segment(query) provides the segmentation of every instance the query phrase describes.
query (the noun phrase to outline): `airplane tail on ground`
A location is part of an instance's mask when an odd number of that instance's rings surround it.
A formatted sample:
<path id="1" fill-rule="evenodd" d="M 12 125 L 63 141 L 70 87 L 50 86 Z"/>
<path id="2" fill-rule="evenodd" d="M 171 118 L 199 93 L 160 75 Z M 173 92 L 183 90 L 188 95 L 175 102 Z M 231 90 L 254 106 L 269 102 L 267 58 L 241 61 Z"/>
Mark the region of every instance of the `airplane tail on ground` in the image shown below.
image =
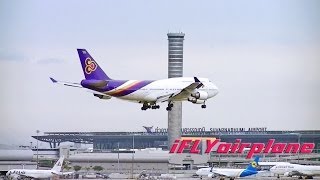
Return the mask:
<path id="1" fill-rule="evenodd" d="M 255 161 L 253 161 L 247 166 L 246 170 L 255 171 L 257 171 L 257 168 L 259 160 L 259 156 L 256 156 L 254 160 Z"/>
<path id="2" fill-rule="evenodd" d="M 54 166 L 51 170 L 58 172 L 60 172 L 62 169 L 64 158 L 64 156 L 61 156 L 57 162 L 56 162 Z"/>
<path id="3" fill-rule="evenodd" d="M 77 49 L 82 67 L 85 77 L 88 80 L 110 80 L 110 79 L 100 67 L 96 62 L 90 55 L 87 51 L 86 49 Z"/>

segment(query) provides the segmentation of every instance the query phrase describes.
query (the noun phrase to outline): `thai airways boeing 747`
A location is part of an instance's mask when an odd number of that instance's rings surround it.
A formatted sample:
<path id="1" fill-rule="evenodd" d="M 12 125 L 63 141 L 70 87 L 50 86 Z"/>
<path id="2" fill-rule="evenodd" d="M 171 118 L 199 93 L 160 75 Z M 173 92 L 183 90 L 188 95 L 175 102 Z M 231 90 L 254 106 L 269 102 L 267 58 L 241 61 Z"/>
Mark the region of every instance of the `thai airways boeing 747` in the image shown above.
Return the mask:
<path id="1" fill-rule="evenodd" d="M 53 83 L 57 83 L 72 87 L 76 87 L 89 89 L 93 94 L 95 96 L 101 99 L 109 99 L 113 97 L 125 100 L 136 102 L 143 104 L 141 110 L 154 109 L 158 109 L 161 107 L 157 104 L 163 102 L 168 102 L 167 110 L 171 111 L 175 101 L 188 101 L 197 104 L 202 104 L 201 108 L 206 108 L 205 102 L 209 99 L 218 94 L 218 88 L 209 79 L 205 78 L 190 77 L 172 78 L 160 80 L 115 80 L 110 78 L 100 67 L 97 63 L 90 55 L 86 49 L 77 49 L 85 78 L 79 83 L 73 83 L 58 81 L 50 77 Z"/>

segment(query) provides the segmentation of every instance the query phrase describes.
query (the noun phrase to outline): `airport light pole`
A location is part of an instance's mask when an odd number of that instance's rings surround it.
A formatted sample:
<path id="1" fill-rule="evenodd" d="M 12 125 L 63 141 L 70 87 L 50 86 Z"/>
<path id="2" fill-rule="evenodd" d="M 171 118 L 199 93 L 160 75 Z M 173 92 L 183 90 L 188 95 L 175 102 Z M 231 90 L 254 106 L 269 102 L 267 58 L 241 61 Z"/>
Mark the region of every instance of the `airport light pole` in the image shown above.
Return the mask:
<path id="1" fill-rule="evenodd" d="M 132 161 L 131 174 L 132 177 L 131 177 L 133 180 L 133 176 L 134 162 L 134 135 L 133 133 L 132 144 Z"/>
<path id="2" fill-rule="evenodd" d="M 38 139 L 40 131 L 38 130 L 36 130 L 37 136 L 37 169 L 39 169 L 39 165 L 38 152 Z"/>
<path id="3" fill-rule="evenodd" d="M 120 173 L 119 164 L 120 159 L 119 158 L 119 141 L 117 145 L 118 145 L 118 164 L 117 169 L 118 167 L 118 173 Z"/>
<path id="4" fill-rule="evenodd" d="M 302 133 L 297 133 L 298 139 L 298 143 L 300 147 L 301 134 Z M 300 156 L 300 151 L 298 151 L 298 165 L 300 160 L 299 154 Z"/>
<path id="5" fill-rule="evenodd" d="M 289 134 L 296 135 L 298 138 L 298 143 L 300 147 L 301 134 L 302 135 L 301 133 L 291 133 Z M 298 151 L 298 163 L 299 165 L 300 157 L 300 151 Z"/>
<path id="6" fill-rule="evenodd" d="M 220 167 L 221 156 L 219 152 L 219 154 L 219 169 Z M 221 132 L 219 130 L 219 138 L 221 142 Z"/>

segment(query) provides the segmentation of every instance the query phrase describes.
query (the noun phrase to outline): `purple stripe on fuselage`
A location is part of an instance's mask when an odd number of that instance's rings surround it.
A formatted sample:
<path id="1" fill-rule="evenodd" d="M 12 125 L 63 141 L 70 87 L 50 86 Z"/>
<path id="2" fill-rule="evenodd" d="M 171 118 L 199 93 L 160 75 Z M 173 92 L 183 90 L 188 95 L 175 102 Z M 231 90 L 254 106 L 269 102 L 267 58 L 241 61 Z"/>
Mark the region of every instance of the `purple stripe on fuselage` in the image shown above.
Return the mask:
<path id="1" fill-rule="evenodd" d="M 104 92 L 112 90 L 118 87 L 127 82 L 127 80 L 108 80 L 110 81 L 102 80 L 82 80 L 81 83 L 82 86 L 86 88 L 100 92 Z M 102 85 L 104 86 L 101 86 Z"/>
<path id="2" fill-rule="evenodd" d="M 120 91 L 116 93 L 110 95 L 117 97 L 120 97 L 128 95 L 140 89 L 153 82 L 154 81 L 141 81 L 137 83 L 132 86 L 131 86 L 127 88 L 119 89 Z"/>
<path id="3" fill-rule="evenodd" d="M 136 82 L 131 85 L 129 84 L 121 89 L 118 89 L 112 92 L 109 93 L 107 92 L 115 89 L 127 82 L 129 81 L 127 80 L 111 80 L 107 81 L 103 80 L 82 80 L 81 83 L 82 86 L 86 88 L 110 95 L 117 97 L 119 97 L 127 95 L 132 93 L 151 83 L 152 81 L 149 80 Z"/>

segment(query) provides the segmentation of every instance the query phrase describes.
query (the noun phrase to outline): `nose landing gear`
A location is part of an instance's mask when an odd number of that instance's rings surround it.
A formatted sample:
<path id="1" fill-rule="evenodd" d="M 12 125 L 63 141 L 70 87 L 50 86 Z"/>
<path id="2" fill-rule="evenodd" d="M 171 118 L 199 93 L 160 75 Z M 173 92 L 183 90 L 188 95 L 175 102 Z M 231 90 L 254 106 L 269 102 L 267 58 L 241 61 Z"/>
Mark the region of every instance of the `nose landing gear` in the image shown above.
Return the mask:
<path id="1" fill-rule="evenodd" d="M 205 101 L 204 102 L 202 106 L 201 104 L 201 108 L 205 109 L 206 108 Z"/>

